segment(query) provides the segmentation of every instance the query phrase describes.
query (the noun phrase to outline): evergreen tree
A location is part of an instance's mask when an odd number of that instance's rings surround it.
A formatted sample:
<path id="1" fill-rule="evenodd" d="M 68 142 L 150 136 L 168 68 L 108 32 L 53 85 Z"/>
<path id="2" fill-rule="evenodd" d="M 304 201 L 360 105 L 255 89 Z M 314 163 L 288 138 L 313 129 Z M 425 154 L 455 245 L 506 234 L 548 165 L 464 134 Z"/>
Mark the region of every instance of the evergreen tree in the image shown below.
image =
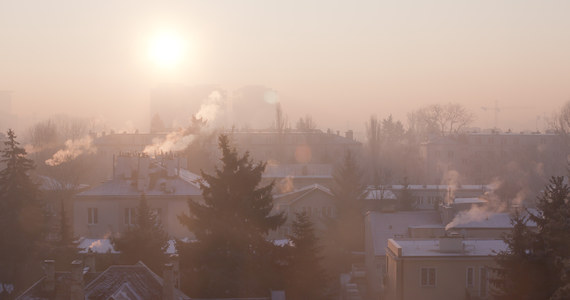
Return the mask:
<path id="1" fill-rule="evenodd" d="M 289 238 L 292 242 L 293 246 L 289 248 L 288 265 L 286 279 L 287 288 L 286 289 L 287 298 L 303 300 L 304 299 L 309 300 L 328 299 L 327 290 L 327 279 L 325 271 L 321 265 L 320 248 L 318 245 L 318 240 L 315 234 L 314 225 L 310 220 L 306 213 L 296 213 L 296 218 L 292 225 L 293 234 Z"/>
<path id="2" fill-rule="evenodd" d="M 364 247 L 364 242 L 363 235 L 364 231 L 363 214 L 363 208 L 366 191 L 362 178 L 363 174 L 357 163 L 356 159 L 350 151 L 347 151 L 341 165 L 335 169 L 333 176 L 334 184 L 332 190 L 336 212 L 336 223 L 341 226 L 336 226 L 336 235 L 338 236 L 340 244 L 338 245 L 342 250 L 347 252 L 356 251 L 362 251 Z"/>
<path id="3" fill-rule="evenodd" d="M 276 272 L 276 261 L 273 256 L 276 247 L 265 239 L 266 234 L 281 225 L 285 220 L 283 214 L 271 214 L 273 206 L 272 191 L 273 183 L 259 187 L 261 176 L 265 168 L 265 163 L 253 163 L 247 152 L 241 157 L 235 148 L 231 147 L 227 136 L 222 134 L 219 138 L 219 146 L 222 153 L 222 168 L 216 168 L 214 175 L 202 173 L 203 180 L 200 185 L 204 202 L 189 200 L 190 215 L 182 214 L 179 218 L 182 224 L 195 234 L 197 241 L 189 245 L 181 244 L 179 250 L 181 257 L 181 270 L 187 278 L 187 286 L 192 296 L 207 297 L 246 297 L 266 295 L 270 288 L 275 288 L 273 278 Z"/>
<path id="4" fill-rule="evenodd" d="M 515 226 L 513 233 L 505 238 L 508 247 L 506 251 L 500 252 L 497 258 L 498 267 L 496 284 L 498 296 L 504 299 L 547 299 L 552 298 L 563 299 L 568 291 L 568 261 L 570 257 L 570 206 L 569 202 L 570 188 L 564 182 L 564 177 L 552 177 L 549 184 L 545 188 L 542 195 L 538 197 L 537 214 L 528 210 L 528 219 L 537 224 L 537 232 L 535 233 L 528 229 L 525 218 L 515 216 L 512 221 Z"/>
<path id="5" fill-rule="evenodd" d="M 70 191 L 63 191 L 59 194 L 62 196 L 59 209 L 59 214 L 58 239 L 50 243 L 48 254 L 44 259 L 54 259 L 56 264 L 56 269 L 67 269 L 72 261 L 78 258 L 78 247 L 79 243 L 78 239 L 73 236 L 71 225 L 65 206 L 65 201 L 70 200 Z"/>
<path id="6" fill-rule="evenodd" d="M 168 246 L 168 237 L 163 229 L 156 213 L 151 210 L 147 203 L 146 198 L 143 193 L 140 198 L 139 204 L 137 208 L 135 224 L 127 229 L 119 238 L 112 238 L 112 242 L 115 249 L 121 252 L 120 257 L 122 263 L 129 264 L 133 264 L 139 261 L 143 261 L 147 265 L 155 272 L 160 274 L 163 264 L 166 260 L 165 252 Z"/>
<path id="7" fill-rule="evenodd" d="M 39 191 L 37 185 L 31 180 L 29 173 L 34 167 L 33 162 L 26 157 L 26 151 L 18 144 L 14 131 L 8 130 L 7 139 L 4 143 L 5 147 L 1 152 L 1 161 L 6 167 L 0 171 L 0 282 L 6 286 L 15 286 L 16 290 L 20 288 L 18 281 L 23 277 L 22 273 L 26 264 L 35 255 L 34 251 L 41 240 L 44 228 L 44 213 L 39 198 Z M 6 288 L 0 294 L 0 298 L 6 295 Z"/>
<path id="8" fill-rule="evenodd" d="M 496 260 L 498 267 L 493 269 L 496 273 L 497 277 L 491 281 L 494 288 L 495 298 L 500 299 L 539 299 L 535 286 L 537 282 L 535 277 L 530 274 L 536 274 L 541 267 L 542 260 L 538 256 L 531 252 L 532 246 L 532 239 L 530 239 L 534 234 L 527 225 L 528 216 L 517 213 L 511 217 L 512 231 L 503 238 L 507 246 L 507 250 L 497 253 Z"/>

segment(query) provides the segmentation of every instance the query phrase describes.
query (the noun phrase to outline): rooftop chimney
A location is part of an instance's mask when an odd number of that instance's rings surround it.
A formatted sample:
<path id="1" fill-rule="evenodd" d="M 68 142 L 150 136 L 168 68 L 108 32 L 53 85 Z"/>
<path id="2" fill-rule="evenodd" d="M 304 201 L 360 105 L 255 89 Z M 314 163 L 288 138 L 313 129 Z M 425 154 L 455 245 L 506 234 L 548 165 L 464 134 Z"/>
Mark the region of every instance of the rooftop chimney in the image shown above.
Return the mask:
<path id="1" fill-rule="evenodd" d="M 44 260 L 44 266 L 45 278 L 43 282 L 43 291 L 49 294 L 53 293 L 55 290 L 55 261 L 53 260 Z"/>
<path id="2" fill-rule="evenodd" d="M 180 288 L 180 273 L 179 262 L 179 258 L 178 254 L 171 254 L 169 258 L 170 263 L 173 265 L 173 269 L 174 285 L 176 288 Z"/>
<path id="3" fill-rule="evenodd" d="M 89 268 L 88 272 L 91 273 L 95 273 L 96 271 L 95 255 L 94 254 L 92 251 L 88 251 L 85 256 L 85 266 Z"/>
<path id="4" fill-rule="evenodd" d="M 174 266 L 172 263 L 164 264 L 163 277 L 162 296 L 162 300 L 174 300 L 174 288 L 175 290 L 174 284 L 175 286 L 174 280 L 175 282 L 174 275 Z"/>
<path id="5" fill-rule="evenodd" d="M 70 300 L 84 300 L 85 298 L 84 292 L 83 271 L 83 264 L 81 260 L 75 260 L 72 262 L 71 271 L 70 294 Z"/>

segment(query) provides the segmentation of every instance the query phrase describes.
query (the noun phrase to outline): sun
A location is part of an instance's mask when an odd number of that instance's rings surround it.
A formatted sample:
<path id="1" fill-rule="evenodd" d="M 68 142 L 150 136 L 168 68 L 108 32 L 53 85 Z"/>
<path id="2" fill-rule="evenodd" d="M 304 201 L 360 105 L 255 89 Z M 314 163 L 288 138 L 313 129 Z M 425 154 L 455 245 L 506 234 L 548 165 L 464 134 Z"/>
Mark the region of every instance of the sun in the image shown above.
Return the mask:
<path id="1" fill-rule="evenodd" d="M 175 33 L 167 32 L 159 33 L 151 39 L 149 43 L 149 57 L 154 63 L 160 67 L 167 68 L 172 68 L 180 64 L 183 58 L 186 46 L 183 39 Z"/>

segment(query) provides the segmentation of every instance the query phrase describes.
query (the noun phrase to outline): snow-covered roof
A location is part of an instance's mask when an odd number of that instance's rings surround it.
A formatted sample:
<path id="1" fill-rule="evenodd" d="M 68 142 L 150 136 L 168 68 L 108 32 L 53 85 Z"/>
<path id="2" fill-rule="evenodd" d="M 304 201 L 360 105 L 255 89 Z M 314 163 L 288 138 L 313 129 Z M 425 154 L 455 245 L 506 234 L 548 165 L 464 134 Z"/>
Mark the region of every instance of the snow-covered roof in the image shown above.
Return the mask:
<path id="1" fill-rule="evenodd" d="M 394 246 L 402 248 L 402 256 L 409 257 L 443 256 L 486 256 L 495 255 L 496 252 L 506 250 L 507 246 L 502 240 L 494 239 L 490 240 L 484 239 L 467 239 L 463 240 L 463 251 L 454 252 L 440 251 L 439 240 L 437 239 L 391 239 L 390 242 L 395 244 Z"/>
<path id="2" fill-rule="evenodd" d="M 456 229 L 483 228 L 512 228 L 513 226 L 511 223 L 511 215 L 507 213 L 484 212 L 475 214 L 469 214 L 469 212 L 460 212 L 452 222 L 455 222 L 456 225 L 450 226 L 450 229 Z M 529 220 L 527 223 L 527 226 L 532 227 L 536 227 L 536 223 Z M 461 218 L 465 218 L 465 221 L 462 221 Z"/>
<path id="3" fill-rule="evenodd" d="M 319 184 L 314 184 L 312 185 L 308 185 L 290 192 L 276 195 L 272 196 L 276 200 L 287 202 L 289 205 L 301 199 L 310 193 L 317 190 L 323 192 L 332 197 L 333 195 L 330 189 L 326 187 Z"/>
<path id="4" fill-rule="evenodd" d="M 447 191 L 448 189 L 452 189 L 456 191 L 459 190 L 476 190 L 487 191 L 493 188 L 489 185 L 473 185 L 463 184 L 459 186 L 451 185 L 419 185 L 411 184 L 407 186 L 411 190 L 434 190 Z M 404 185 L 388 185 L 384 188 L 394 190 L 400 190 L 404 188 Z M 375 189 L 375 186 L 369 186 L 370 189 Z"/>
<path id="5" fill-rule="evenodd" d="M 393 200 L 397 199 L 396 195 L 390 190 L 368 190 L 365 199 L 368 200 Z"/>
<path id="6" fill-rule="evenodd" d="M 78 247 L 80 249 L 79 253 L 87 253 L 90 248 L 93 253 L 120 253 L 113 248 L 112 244 L 110 239 L 93 239 L 81 238 Z M 168 240 L 168 246 L 165 253 L 168 254 L 176 254 L 176 240 Z M 182 241 L 188 242 L 188 240 L 186 239 Z"/>
<path id="7" fill-rule="evenodd" d="M 201 191 L 196 180 L 200 178 L 199 176 L 181 168 L 179 176 L 172 178 L 160 178 L 154 186 L 150 186 L 144 190 L 144 194 L 148 196 L 161 196 L 165 195 L 176 196 L 196 196 L 201 195 Z M 137 188 L 136 180 L 124 179 L 116 178 L 105 182 L 102 184 L 93 188 L 78 194 L 79 197 L 86 196 L 139 196 L 143 192 Z M 168 189 L 163 189 L 160 185 L 161 182 L 167 183 Z"/>
<path id="8" fill-rule="evenodd" d="M 97 253 L 120 253 L 116 251 L 115 251 L 113 247 L 110 239 L 93 239 L 81 238 L 78 247 L 80 250 L 81 248 L 80 253 L 87 253 L 90 248 L 92 252 Z"/>
<path id="9" fill-rule="evenodd" d="M 408 235 L 408 227 L 422 225 L 441 225 L 441 221 L 438 212 L 434 211 L 403 211 L 399 212 L 391 213 L 369 212 L 366 225 L 370 231 L 370 238 L 372 238 L 374 253 L 377 256 L 385 256 L 385 249 L 387 245 L 388 239 L 398 236 L 402 237 Z"/>

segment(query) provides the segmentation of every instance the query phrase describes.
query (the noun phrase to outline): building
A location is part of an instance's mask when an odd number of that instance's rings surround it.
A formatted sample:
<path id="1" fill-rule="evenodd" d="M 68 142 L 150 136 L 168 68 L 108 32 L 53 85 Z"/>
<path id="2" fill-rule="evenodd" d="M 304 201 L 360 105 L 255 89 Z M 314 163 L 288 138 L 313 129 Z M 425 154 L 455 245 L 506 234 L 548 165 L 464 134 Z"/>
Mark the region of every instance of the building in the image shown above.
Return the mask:
<path id="1" fill-rule="evenodd" d="M 270 131 L 236 131 L 231 133 L 232 140 L 237 147 L 244 151 L 249 151 L 255 160 L 267 161 L 273 164 L 333 164 L 340 161 L 344 156 L 346 151 L 350 151 L 354 154 L 359 154 L 362 150 L 362 144 L 354 139 L 352 131 L 348 131 L 344 136 L 330 132 L 325 133 L 319 130 L 308 131 L 287 131 L 280 133 L 274 130 Z"/>
<path id="2" fill-rule="evenodd" d="M 201 191 L 197 182 L 200 177 L 180 167 L 181 162 L 178 158 L 171 156 L 153 159 L 143 154 L 123 154 L 116 158 L 113 179 L 76 195 L 73 200 L 73 222 L 74 234 L 81 237 L 93 239 L 105 238 L 122 232 L 134 224 L 136 212 L 141 196 L 145 196 L 149 206 L 155 211 L 164 229 L 170 237 L 179 238 L 186 238 L 193 236 L 178 220 L 178 216 L 183 213 L 188 213 L 188 206 L 187 202 L 190 198 L 200 201 L 201 197 Z"/>
<path id="3" fill-rule="evenodd" d="M 365 262 L 366 276 L 368 284 L 368 294 L 378 298 L 382 294 L 383 282 L 386 272 L 386 254 L 385 249 L 389 239 L 394 238 L 412 237 L 409 229 L 411 226 L 426 225 L 433 225 L 444 226 L 441 222 L 440 216 L 437 211 L 421 211 L 406 211 L 389 213 L 375 212 L 368 212 L 365 217 Z"/>
<path id="4" fill-rule="evenodd" d="M 316 184 L 329 188 L 331 188 L 333 184 L 333 179 L 332 174 L 333 168 L 331 164 L 268 164 L 262 176 L 262 184 L 268 184 L 273 181 L 275 182 L 275 187 L 274 192 L 278 194 L 285 193 L 308 186 Z"/>
<path id="5" fill-rule="evenodd" d="M 489 279 L 491 275 L 489 267 L 494 265 L 494 256 L 496 252 L 506 250 L 506 245 L 502 240 L 492 239 L 464 239 L 460 237 L 442 237 L 438 239 L 405 239 L 399 238 L 389 239 L 385 249 L 386 257 L 386 276 L 383 282 L 385 287 L 383 299 L 395 300 L 418 299 L 490 299 L 490 292 Z"/>
<path id="6" fill-rule="evenodd" d="M 79 260 L 73 261 L 70 272 L 56 272 L 54 260 L 44 260 L 45 276 L 16 298 L 18 300 L 75 300 L 98 299 L 111 299 L 115 300 L 130 299 L 152 300 L 156 299 L 171 300 L 191 299 L 179 290 L 178 267 L 177 262 L 166 264 L 161 277 L 148 268 L 144 263 L 140 262 L 133 265 L 114 265 L 101 272 L 96 272 L 93 257 L 86 259 L 86 263 Z"/>
<path id="7" fill-rule="evenodd" d="M 420 155 L 423 166 L 424 182 L 435 184 L 445 183 L 452 179 L 462 182 L 469 182 L 481 184 L 487 183 L 493 178 L 501 174 L 509 163 L 523 163 L 527 165 L 540 166 L 542 172 L 549 175 L 566 174 L 567 151 L 563 145 L 563 140 L 559 135 L 551 133 L 517 133 L 508 132 L 504 133 L 468 133 L 459 135 L 434 138 L 420 145 Z"/>
<path id="8" fill-rule="evenodd" d="M 414 200 L 416 209 L 425 210 L 433 210 L 440 204 L 446 202 L 450 202 L 457 198 L 478 197 L 490 191 L 491 187 L 487 185 L 472 185 L 466 184 L 458 185 L 454 184 L 444 185 L 423 185 L 411 184 L 407 186 Z M 402 189 L 404 189 L 404 185 L 391 185 L 389 186 L 385 186 L 384 188 L 393 192 L 398 197 L 401 193 Z"/>
<path id="9" fill-rule="evenodd" d="M 315 226 L 318 235 L 326 229 L 324 219 L 328 217 L 333 218 L 336 216 L 336 212 L 332 192 L 327 188 L 318 184 L 304 187 L 290 192 L 277 195 L 274 196 L 274 212 L 278 214 L 282 212 L 286 214 L 287 218 L 286 222 L 275 231 L 270 233 L 269 238 L 273 240 L 286 239 L 288 235 L 292 234 L 292 225 L 295 219 L 295 214 L 302 212 L 306 213 Z"/>

